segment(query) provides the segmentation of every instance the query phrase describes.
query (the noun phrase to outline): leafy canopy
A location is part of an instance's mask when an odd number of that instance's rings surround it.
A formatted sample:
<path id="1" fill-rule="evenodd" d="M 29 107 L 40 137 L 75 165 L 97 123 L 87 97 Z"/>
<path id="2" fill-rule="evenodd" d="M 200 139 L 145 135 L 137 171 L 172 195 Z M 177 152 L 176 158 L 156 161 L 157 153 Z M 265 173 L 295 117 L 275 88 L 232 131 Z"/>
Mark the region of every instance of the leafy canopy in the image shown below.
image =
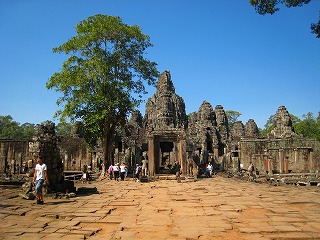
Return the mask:
<path id="1" fill-rule="evenodd" d="M 26 140 L 31 139 L 34 134 L 35 130 L 35 125 L 30 123 L 25 123 L 21 125 L 17 122 L 13 120 L 13 118 L 9 115 L 5 116 L 0 116 L 0 138 L 8 139 L 21 140 Z"/>
<path id="2" fill-rule="evenodd" d="M 293 124 L 295 132 L 296 132 L 303 135 L 304 137 L 309 138 L 315 138 L 319 140 L 320 140 L 320 113 L 319 111 L 318 116 L 316 119 L 313 115 L 313 113 L 309 112 L 306 115 L 305 113 L 302 117 L 305 119 L 299 121 L 299 122 Z"/>
<path id="3" fill-rule="evenodd" d="M 236 123 L 238 120 L 238 119 L 242 114 L 240 112 L 232 110 L 227 110 L 225 111 L 228 121 L 228 126 L 230 130 L 233 126 L 235 122 Z"/>
<path id="4" fill-rule="evenodd" d="M 59 116 L 61 121 L 69 117 L 72 122 L 79 120 L 83 121 L 85 126 L 86 138 L 89 143 L 94 143 L 98 137 L 102 137 L 114 130 L 114 125 L 124 124 L 127 114 L 140 104 L 142 95 L 146 93 L 144 83 L 146 80 L 148 84 L 154 84 L 158 73 L 155 62 L 151 62 L 144 57 L 145 50 L 152 46 L 149 36 L 143 34 L 138 26 L 131 26 L 124 24 L 119 17 L 102 15 L 98 14 L 80 22 L 76 27 L 77 35 L 73 37 L 60 46 L 53 49 L 54 53 L 64 53 L 70 56 L 63 64 L 61 71 L 53 74 L 47 83 L 47 88 L 60 92 L 64 95 L 57 100 L 58 105 L 62 106 L 62 109 L 57 112 L 55 116 Z"/>
<path id="5" fill-rule="evenodd" d="M 290 117 L 292 121 L 292 125 L 294 129 L 295 132 L 302 135 L 302 137 L 307 138 L 314 138 L 320 140 L 320 111 L 317 118 L 313 117 L 313 113 L 309 112 L 306 114 L 302 115 L 303 119 L 302 121 L 299 117 L 298 117 L 290 113 Z M 263 136 L 267 136 L 274 128 L 274 119 L 275 115 L 271 115 L 264 126 L 265 127 L 264 129 L 260 129 L 260 134 Z"/>
<path id="6" fill-rule="evenodd" d="M 283 5 L 289 8 L 292 7 L 300 7 L 311 2 L 311 0 L 249 0 L 250 4 L 255 7 L 255 11 L 256 10 L 258 14 L 263 15 L 267 14 L 271 14 L 271 15 L 280 10 L 279 5 Z M 318 23 L 312 23 L 310 29 L 311 29 L 311 33 L 316 34 L 316 38 L 320 38 L 320 17 Z"/>

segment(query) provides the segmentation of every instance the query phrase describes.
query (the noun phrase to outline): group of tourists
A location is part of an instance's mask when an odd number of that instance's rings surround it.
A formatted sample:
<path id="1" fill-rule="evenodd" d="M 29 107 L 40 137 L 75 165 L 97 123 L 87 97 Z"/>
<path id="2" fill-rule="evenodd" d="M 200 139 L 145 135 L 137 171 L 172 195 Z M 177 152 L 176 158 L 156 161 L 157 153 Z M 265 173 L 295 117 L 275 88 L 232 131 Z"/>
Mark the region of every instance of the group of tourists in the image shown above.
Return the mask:
<path id="1" fill-rule="evenodd" d="M 129 168 L 126 163 L 122 163 L 122 164 L 117 163 L 113 165 L 110 165 L 107 171 L 110 179 L 111 180 L 119 181 L 119 179 L 122 181 L 124 181 L 127 176 L 128 178 Z M 137 182 L 141 182 L 140 181 L 141 174 L 143 176 L 148 176 L 148 160 L 144 158 L 141 162 L 141 165 L 137 164 L 136 164 L 132 170 L 133 172 L 133 177 Z"/>
<path id="2" fill-rule="evenodd" d="M 126 164 L 124 163 L 121 164 L 117 163 L 113 165 L 110 165 L 108 169 L 108 173 L 111 181 L 113 179 L 118 182 L 120 177 L 121 181 L 124 181 L 128 174 L 128 168 Z"/>
<path id="3" fill-rule="evenodd" d="M 31 159 L 27 161 L 22 162 L 22 165 L 21 165 L 15 161 L 17 160 L 12 159 L 12 160 L 7 162 L 5 166 L 5 172 L 7 177 L 11 176 L 14 174 L 28 173 L 33 170 L 35 165 L 34 166 L 34 161 L 35 160 Z"/>

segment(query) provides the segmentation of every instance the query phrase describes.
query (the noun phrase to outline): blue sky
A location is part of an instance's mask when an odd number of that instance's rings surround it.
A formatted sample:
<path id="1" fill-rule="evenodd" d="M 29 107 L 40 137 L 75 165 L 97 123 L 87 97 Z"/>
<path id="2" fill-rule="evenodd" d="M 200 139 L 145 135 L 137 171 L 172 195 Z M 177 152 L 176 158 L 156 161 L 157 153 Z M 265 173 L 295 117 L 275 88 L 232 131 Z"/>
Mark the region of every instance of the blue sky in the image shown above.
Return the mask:
<path id="1" fill-rule="evenodd" d="M 101 14 L 120 16 L 125 24 L 140 26 L 144 34 L 149 35 L 154 46 L 148 49 L 148 58 L 158 63 L 158 71 L 170 70 L 176 93 L 184 99 L 187 113 L 197 111 L 204 100 L 210 102 L 212 106 L 221 105 L 227 110 L 235 110 L 242 114 L 239 119 L 244 123 L 253 118 L 261 129 L 270 116 L 276 113 L 279 106 L 285 105 L 290 113 L 302 118 L 303 113 L 313 112 L 316 117 L 320 109 L 320 40 L 310 33 L 310 24 L 319 21 L 320 1 L 314 0 L 307 6 L 289 9 L 283 8 L 273 16 L 259 16 L 246 0 L 231 0 L 227 1 L 209 0 L 92 0 L 12 0 L 0 2 L 0 81 L 1 85 L 0 104 L 0 116 L 11 115 L 13 119 L 21 124 L 27 122 L 36 124 L 48 120 L 53 120 L 54 112 L 59 109 L 55 102 L 60 95 L 52 90 L 47 90 L 45 85 L 52 74 L 58 71 L 67 56 L 52 53 L 52 48 L 60 45 L 76 34 L 75 29 L 76 24 L 92 15 Z M 151 97 L 155 92 L 155 87 L 148 87 L 148 94 L 143 99 Z M 144 115 L 145 103 L 140 108 Z"/>

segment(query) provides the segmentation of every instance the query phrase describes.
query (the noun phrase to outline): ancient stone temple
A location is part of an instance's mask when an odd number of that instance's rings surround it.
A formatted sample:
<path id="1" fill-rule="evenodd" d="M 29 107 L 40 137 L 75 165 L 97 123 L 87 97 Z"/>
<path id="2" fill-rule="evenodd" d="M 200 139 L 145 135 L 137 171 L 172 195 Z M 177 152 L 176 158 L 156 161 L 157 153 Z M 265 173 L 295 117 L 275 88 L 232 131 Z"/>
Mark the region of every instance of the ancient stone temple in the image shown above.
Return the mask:
<path id="1" fill-rule="evenodd" d="M 152 97 L 147 100 L 144 120 L 146 131 L 146 135 L 148 143 L 148 150 L 149 172 L 150 175 L 158 174 L 168 169 L 173 165 L 175 161 L 179 161 L 181 165 L 182 169 L 186 170 L 186 135 L 185 130 L 187 122 L 187 118 L 185 110 L 185 104 L 183 99 L 175 93 L 175 89 L 171 80 L 171 76 L 169 71 L 165 71 L 160 76 L 156 88 L 156 92 Z"/>
<path id="2" fill-rule="evenodd" d="M 242 168 L 246 169 L 252 162 L 260 172 L 288 172 L 313 171 L 319 168 L 319 142 L 315 140 L 306 140 L 298 137 L 293 130 L 290 115 L 284 106 L 280 106 L 275 116 L 274 123 L 274 129 L 268 138 L 259 138 L 259 130 L 254 120 L 250 119 L 244 124 L 240 121 L 229 128 L 226 114 L 222 106 L 217 104 L 215 108 L 208 102 L 204 100 L 197 112 L 193 112 L 186 116 L 184 100 L 175 93 L 175 89 L 169 71 L 165 71 L 160 76 L 156 88 L 156 93 L 147 100 L 145 115 L 141 122 L 141 117 L 137 111 L 133 113 L 129 122 L 131 126 L 131 132 L 123 145 L 130 149 L 138 163 L 142 158 L 147 157 L 149 161 L 149 174 L 152 176 L 163 173 L 168 173 L 175 161 L 179 161 L 182 166 L 184 172 L 186 172 L 186 159 L 193 159 L 200 168 L 210 161 L 217 170 L 229 170 L 238 171 Z"/>
<path id="3" fill-rule="evenodd" d="M 227 170 L 236 171 L 247 168 L 252 162 L 260 173 L 285 173 L 316 172 L 320 170 L 320 142 L 314 139 L 305 139 L 294 132 L 291 118 L 289 112 L 284 106 L 280 106 L 275 114 L 273 130 L 268 136 L 263 138 L 259 136 L 259 130 L 254 120 L 250 119 L 244 124 L 239 121 L 230 126 L 224 109 L 222 105 L 216 105 L 214 109 L 209 102 L 203 101 L 197 112 L 193 112 L 187 115 L 183 98 L 176 94 L 170 72 L 165 70 L 160 76 L 157 83 L 155 94 L 147 100 L 144 118 L 139 111 L 134 111 L 126 126 L 118 131 L 114 145 L 113 163 L 126 162 L 129 166 L 133 166 L 137 163 L 141 164 L 144 159 L 149 162 L 148 175 L 153 176 L 164 173 L 172 173 L 172 168 L 176 160 L 180 163 L 185 174 L 188 163 L 193 160 L 199 168 L 203 168 L 210 161 L 217 170 L 223 171 Z M 89 149 L 86 145 L 81 133 L 81 123 L 76 123 L 72 133 L 72 137 L 62 139 L 57 143 L 58 138 L 54 135 L 54 126 L 38 126 L 35 138 L 31 141 L 14 141 L 6 139 L 0 141 L 0 171 L 6 173 L 10 171 L 7 165 L 26 162 L 34 156 L 40 154 L 45 156 L 45 162 L 51 170 L 51 182 L 58 182 L 63 166 L 65 170 L 77 171 L 82 170 L 83 165 L 91 166 L 93 170 L 100 169 L 103 156 L 101 145 L 94 149 Z"/>
<path id="4" fill-rule="evenodd" d="M 227 126 L 227 119 L 224 111 L 222 105 L 217 105 L 214 111 L 209 102 L 203 101 L 197 113 L 193 113 L 188 119 L 187 138 L 189 150 L 200 156 L 201 163 L 207 163 L 210 158 L 212 162 L 214 158 L 217 161 L 219 157 L 223 155 L 227 144 L 229 133 Z"/>
<path id="5" fill-rule="evenodd" d="M 289 112 L 284 106 L 280 106 L 277 111 L 274 118 L 274 128 L 268 136 L 268 138 L 257 138 L 256 131 L 257 133 L 257 128 L 252 119 L 245 125 L 248 126 L 245 134 L 249 134 L 247 138 L 242 138 L 239 143 L 239 157 L 244 167 L 248 167 L 250 163 L 253 163 L 259 171 L 272 174 L 275 173 L 285 173 L 314 172 L 320 170 L 320 163 L 319 159 L 320 149 L 320 142 L 314 139 L 304 139 L 293 131 L 292 122 Z"/>

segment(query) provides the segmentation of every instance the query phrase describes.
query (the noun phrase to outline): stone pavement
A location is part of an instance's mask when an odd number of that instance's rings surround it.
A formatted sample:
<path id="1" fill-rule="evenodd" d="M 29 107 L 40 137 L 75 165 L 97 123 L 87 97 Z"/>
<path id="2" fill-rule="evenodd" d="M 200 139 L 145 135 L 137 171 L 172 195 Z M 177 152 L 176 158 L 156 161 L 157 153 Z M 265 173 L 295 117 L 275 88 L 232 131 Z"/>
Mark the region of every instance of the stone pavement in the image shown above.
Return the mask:
<path id="1" fill-rule="evenodd" d="M 264 240 L 271 239 L 278 240 L 297 239 L 301 240 L 320 239 L 320 187 L 273 186 L 248 182 L 219 176 L 211 179 L 200 179 L 196 182 L 186 182 L 178 183 L 172 180 L 164 180 L 147 183 L 137 183 L 131 180 L 120 182 L 111 181 L 106 179 L 99 182 L 94 182 L 85 186 L 98 188 L 99 194 L 93 194 L 67 199 L 51 199 L 47 197 L 44 205 L 36 205 L 35 201 L 25 200 L 18 198 L 16 190 L 1 189 L 0 216 L 0 239 L 105 239 L 183 239 L 188 240 L 197 239 Z"/>

